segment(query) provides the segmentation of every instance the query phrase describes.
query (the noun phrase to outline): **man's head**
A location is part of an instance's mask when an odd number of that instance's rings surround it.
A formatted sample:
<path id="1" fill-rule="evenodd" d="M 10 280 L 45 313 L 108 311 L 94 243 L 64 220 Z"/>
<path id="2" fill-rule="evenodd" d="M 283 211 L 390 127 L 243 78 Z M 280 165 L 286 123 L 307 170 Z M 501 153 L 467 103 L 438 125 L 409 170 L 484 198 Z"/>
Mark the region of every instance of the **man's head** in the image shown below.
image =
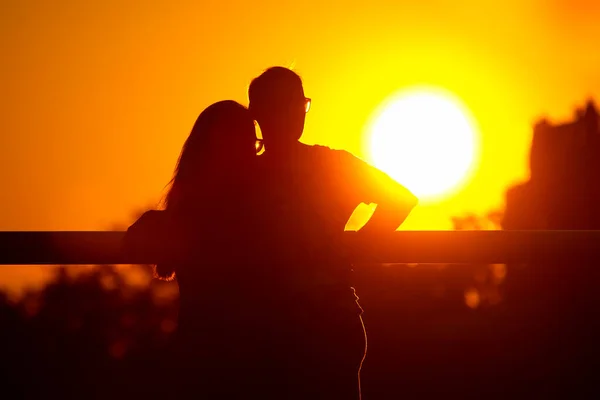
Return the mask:
<path id="1" fill-rule="evenodd" d="M 259 123 L 266 149 L 285 148 L 294 145 L 302 135 L 306 113 L 311 101 L 305 97 L 301 78 L 291 70 L 281 67 L 273 67 L 268 69 L 251 82 L 249 89 L 250 110 L 255 120 Z"/>

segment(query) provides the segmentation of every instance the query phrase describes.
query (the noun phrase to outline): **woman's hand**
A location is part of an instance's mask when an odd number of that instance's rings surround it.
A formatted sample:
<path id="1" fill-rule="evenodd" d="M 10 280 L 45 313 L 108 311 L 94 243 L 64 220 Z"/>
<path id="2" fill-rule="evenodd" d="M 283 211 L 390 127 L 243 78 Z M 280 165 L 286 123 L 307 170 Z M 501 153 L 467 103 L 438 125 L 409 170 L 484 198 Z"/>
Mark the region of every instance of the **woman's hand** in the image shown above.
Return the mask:
<path id="1" fill-rule="evenodd" d="M 134 257 L 143 256 L 154 250 L 159 249 L 164 242 L 163 238 L 168 234 L 167 219 L 164 211 L 155 210 L 151 210 L 146 212 L 135 222 L 127 230 L 124 240 L 124 249 L 127 254 Z"/>

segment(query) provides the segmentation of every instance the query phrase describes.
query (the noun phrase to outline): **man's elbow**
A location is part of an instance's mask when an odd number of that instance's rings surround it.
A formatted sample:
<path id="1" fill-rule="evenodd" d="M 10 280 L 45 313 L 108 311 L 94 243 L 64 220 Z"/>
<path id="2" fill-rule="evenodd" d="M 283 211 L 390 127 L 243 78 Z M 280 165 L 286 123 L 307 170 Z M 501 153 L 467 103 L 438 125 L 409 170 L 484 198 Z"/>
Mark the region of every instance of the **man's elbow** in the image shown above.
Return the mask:
<path id="1" fill-rule="evenodd" d="M 376 207 L 381 211 L 381 214 L 386 216 L 397 228 L 406 220 L 413 210 L 418 204 L 418 198 L 415 196 L 409 195 L 411 196 L 403 196 L 392 201 L 380 204 Z"/>
<path id="2" fill-rule="evenodd" d="M 400 225 L 405 221 L 413 210 L 419 203 L 419 199 L 411 193 L 402 197 L 402 200 L 396 202 L 395 206 L 393 208 L 398 219 Z"/>
<path id="3" fill-rule="evenodd" d="M 396 207 L 399 213 L 406 214 L 405 217 L 419 204 L 419 200 L 414 194 L 407 190 L 402 196 L 397 196 Z"/>
<path id="4" fill-rule="evenodd" d="M 416 197 L 413 199 L 411 199 L 404 202 L 396 208 L 396 212 L 400 221 L 401 221 L 400 224 L 404 222 L 404 221 L 411 213 L 418 203 L 418 199 Z"/>
<path id="5" fill-rule="evenodd" d="M 414 194 L 410 193 L 407 200 L 408 206 L 412 209 L 418 205 L 419 201 L 419 200 Z"/>

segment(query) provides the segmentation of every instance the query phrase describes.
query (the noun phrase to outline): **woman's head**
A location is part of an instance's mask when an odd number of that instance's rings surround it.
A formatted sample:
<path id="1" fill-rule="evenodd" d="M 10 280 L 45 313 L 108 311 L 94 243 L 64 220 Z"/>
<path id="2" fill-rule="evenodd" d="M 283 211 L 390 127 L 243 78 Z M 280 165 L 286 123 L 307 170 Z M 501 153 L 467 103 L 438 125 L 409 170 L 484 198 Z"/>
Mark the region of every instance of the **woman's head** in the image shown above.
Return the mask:
<path id="1" fill-rule="evenodd" d="M 204 110 L 197 119 L 180 155 L 166 200 L 167 208 L 182 197 L 191 196 L 196 192 L 202 192 L 203 184 L 212 179 L 224 179 L 247 171 L 256 158 L 256 135 L 254 122 L 247 108 L 234 101 L 228 100 L 215 103 Z"/>
<path id="2" fill-rule="evenodd" d="M 197 119 L 189 136 L 182 149 L 169 190 L 165 199 L 166 209 L 188 209 L 186 205 L 198 205 L 197 200 L 201 198 L 203 193 L 214 188 L 208 188 L 209 182 L 220 181 L 233 185 L 237 183 L 234 177 L 251 172 L 252 164 L 256 159 L 257 145 L 255 126 L 248 109 L 236 102 L 228 100 L 214 103 L 203 111 Z M 173 279 L 175 271 L 173 264 L 157 264 L 155 271 L 157 276 L 162 279 L 169 280 Z"/>

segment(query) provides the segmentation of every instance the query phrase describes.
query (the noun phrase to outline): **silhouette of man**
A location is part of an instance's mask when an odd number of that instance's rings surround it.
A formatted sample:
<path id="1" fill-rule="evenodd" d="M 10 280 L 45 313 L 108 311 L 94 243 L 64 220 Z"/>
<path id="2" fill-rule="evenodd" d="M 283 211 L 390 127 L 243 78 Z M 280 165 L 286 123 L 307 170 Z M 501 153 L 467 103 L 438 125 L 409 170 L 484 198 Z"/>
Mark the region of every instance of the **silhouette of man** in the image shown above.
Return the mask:
<path id="1" fill-rule="evenodd" d="M 377 204 L 374 214 L 362 231 L 396 231 L 417 203 L 416 197 L 388 176 L 349 153 L 320 146 L 310 146 L 300 142 L 311 100 L 305 97 L 301 78 L 291 70 L 281 67 L 272 67 L 253 80 L 249 88 L 250 111 L 260 127 L 266 151 L 259 159 L 268 211 L 265 216 L 269 231 L 277 235 L 265 240 L 266 251 L 280 268 L 272 268 L 280 274 L 277 284 L 281 292 L 276 303 L 281 307 L 280 329 L 274 337 L 274 352 L 279 359 L 278 378 L 286 388 L 294 387 L 293 393 L 285 392 L 286 398 L 360 399 L 359 373 L 366 347 L 366 340 L 356 296 L 351 285 L 351 266 L 340 251 L 344 228 L 351 215 L 360 203 Z"/>

